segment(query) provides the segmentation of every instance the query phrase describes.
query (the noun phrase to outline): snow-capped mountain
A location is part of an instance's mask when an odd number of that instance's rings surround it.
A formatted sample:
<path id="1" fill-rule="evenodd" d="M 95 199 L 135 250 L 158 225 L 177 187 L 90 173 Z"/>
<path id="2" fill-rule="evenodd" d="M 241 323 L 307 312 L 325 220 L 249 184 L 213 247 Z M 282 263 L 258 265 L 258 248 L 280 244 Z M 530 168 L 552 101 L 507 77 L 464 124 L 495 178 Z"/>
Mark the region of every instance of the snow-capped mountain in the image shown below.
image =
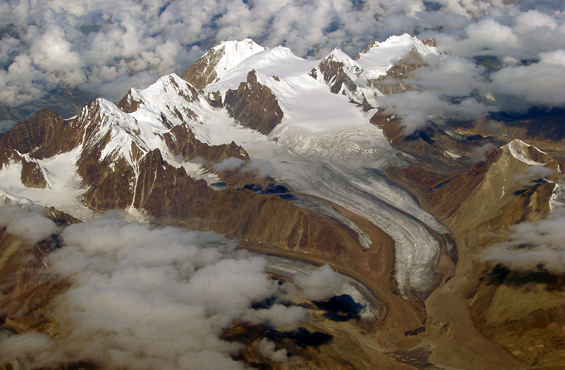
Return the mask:
<path id="1" fill-rule="evenodd" d="M 537 221 L 547 214 L 560 193 L 561 164 L 544 152 L 525 142 L 505 137 L 480 137 L 456 131 L 437 119 L 422 130 L 406 136 L 399 117 L 386 115 L 378 109 L 380 96 L 409 88 L 408 72 L 426 63 L 427 56 L 440 54 L 433 44 L 405 34 L 372 44 L 352 59 L 337 48 L 320 60 L 303 60 L 284 47 L 266 49 L 249 40 L 218 43 L 181 75 L 165 75 L 145 90 L 132 90 L 116 104 L 100 98 L 92 101 L 76 116 L 66 120 L 45 109 L 21 123 L 0 138 L 0 187 L 4 202 L 40 204 L 65 213 L 79 222 L 94 218 L 100 212 L 119 208 L 135 218 L 160 224 L 186 225 L 199 230 L 212 230 L 241 241 L 241 245 L 252 250 L 330 266 L 355 280 L 377 298 L 380 314 L 378 330 L 399 349 L 402 338 L 414 337 L 413 346 L 457 348 L 459 341 L 449 337 L 442 328 L 456 318 L 454 312 L 442 312 L 440 307 L 451 299 L 467 308 L 463 295 L 481 297 L 485 288 L 477 270 L 471 273 L 475 252 L 499 239 L 492 236 L 498 230 L 524 220 Z M 499 348 L 476 340 L 474 349 L 506 354 L 505 364 L 520 362 Z M 459 333 L 472 327 L 468 320 L 455 329 Z M 457 363 L 440 356 L 448 367 Z M 426 329 L 434 334 L 418 337 Z"/>
<path id="2" fill-rule="evenodd" d="M 280 47 L 267 51 L 250 40 L 219 43 L 194 65 L 207 65 L 204 70 L 190 75 L 191 66 L 183 76 L 197 85 L 202 78 L 210 83 L 201 91 L 175 74 L 163 77 L 143 91 L 131 90 L 117 105 L 102 99 L 95 100 L 85 107 L 80 115 L 60 124 L 81 132 L 70 146 L 75 156 L 68 155 L 68 168 L 75 168 L 84 181 L 73 180 L 75 199 L 71 201 L 79 209 L 83 205 L 78 199 L 85 199 L 87 207 L 99 210 L 116 207 L 144 212 L 144 207 L 138 197 L 139 183 L 148 154 L 157 151 L 164 162 L 175 168 L 183 168 L 191 179 L 207 179 L 209 184 L 220 182 L 222 161 L 231 158 L 224 155 L 201 158 L 197 149 L 190 154 L 179 152 L 178 143 L 190 137 L 193 145 L 226 152 L 233 141 L 238 148 L 230 155 L 242 161 L 261 162 L 270 176 L 300 193 L 328 200 L 368 219 L 393 238 L 397 246 L 396 278 L 404 295 L 413 290 L 426 293 L 434 283 L 431 271 L 440 249 L 440 243 L 425 230 L 426 225 L 439 233 L 448 232 L 435 219 L 424 211 L 402 190 L 389 185 L 377 174 L 369 175 L 369 171 L 377 171 L 390 164 L 402 165 L 403 161 L 379 128 L 369 122 L 370 116 L 350 101 L 361 84 L 368 91 L 363 71 L 356 62 L 337 49 L 320 61 L 308 61 L 294 56 L 290 50 Z M 69 187 L 69 180 L 48 176 L 45 182 L 46 193 L 53 187 Z M 408 42 L 423 45 L 418 39 L 403 35 L 401 46 L 393 48 L 395 54 L 419 49 L 405 47 Z M 33 158 L 33 153 L 19 153 L 16 148 L 15 159 L 24 154 L 41 169 L 37 174 L 52 173 L 41 163 L 48 158 Z M 100 190 L 112 187 L 111 201 L 98 194 Z M 9 195 L 24 197 L 29 193 L 25 186 Z M 331 180 L 322 184 L 308 173 L 316 173 Z M 366 249 L 372 242 L 363 235 L 360 239 Z M 375 202 L 382 204 L 377 211 L 372 208 Z M 122 170 L 119 183 L 113 177 Z"/>

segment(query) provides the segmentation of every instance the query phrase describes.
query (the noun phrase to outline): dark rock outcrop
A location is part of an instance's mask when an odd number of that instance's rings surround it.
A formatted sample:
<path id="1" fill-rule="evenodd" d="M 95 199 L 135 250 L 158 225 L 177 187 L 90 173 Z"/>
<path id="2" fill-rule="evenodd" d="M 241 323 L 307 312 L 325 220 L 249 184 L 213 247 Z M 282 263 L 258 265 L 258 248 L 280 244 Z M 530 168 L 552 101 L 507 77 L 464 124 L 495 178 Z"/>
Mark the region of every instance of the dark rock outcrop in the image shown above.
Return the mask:
<path id="1" fill-rule="evenodd" d="M 33 158 L 40 159 L 51 157 L 57 154 L 68 152 L 74 148 L 78 143 L 80 139 L 80 132 L 75 123 L 76 119 L 64 120 L 54 112 L 44 108 L 31 117 L 17 124 L 11 131 L 0 137 L 0 146 L 4 151 L 12 149 L 17 151 L 22 154 L 30 154 Z"/>
<path id="2" fill-rule="evenodd" d="M 116 105 L 119 109 L 126 113 L 131 113 L 136 112 L 142 101 L 136 100 L 133 96 L 133 90 L 130 89 L 128 92 Z"/>
<path id="3" fill-rule="evenodd" d="M 338 50 L 334 50 L 330 55 L 322 60 L 318 66 L 309 73 L 313 78 L 317 78 L 319 74 L 323 76 L 323 80 L 330 86 L 330 91 L 335 94 L 339 93 L 344 88 L 345 88 L 352 92 L 357 91 L 357 86 L 344 69 L 348 67 L 343 62 L 338 60 L 335 56 L 336 53 L 343 54 L 343 58 L 350 58 Z M 355 75 L 362 73 L 360 67 L 354 66 L 350 72 Z"/>
<path id="4" fill-rule="evenodd" d="M 244 160 L 248 160 L 249 156 L 243 148 L 233 142 L 229 144 L 215 145 L 208 145 L 198 140 L 188 126 L 183 125 L 179 125 L 174 127 L 168 132 L 162 135 L 168 147 L 175 156 L 182 156 L 184 160 L 190 161 L 198 157 L 207 162 L 218 163 L 230 157 L 238 158 Z"/>
<path id="5" fill-rule="evenodd" d="M 24 185 L 31 188 L 44 188 L 48 185 L 40 165 L 36 162 L 30 162 L 22 158 L 22 165 L 21 180 Z"/>
<path id="6" fill-rule="evenodd" d="M 202 89 L 217 79 L 217 75 L 214 69 L 219 61 L 225 54 L 225 50 L 220 47 L 221 42 L 217 42 L 210 51 L 205 54 L 187 69 L 182 73 L 181 77 L 197 88 Z"/>
<path id="7" fill-rule="evenodd" d="M 226 109 L 232 117 L 239 121 L 242 125 L 258 131 L 264 134 L 268 134 L 273 130 L 275 126 L 281 122 L 284 115 L 279 105 L 277 98 L 270 89 L 259 82 L 257 77 L 257 73 L 253 70 L 248 73 L 247 78 L 247 82 L 242 82 L 237 90 L 228 90 L 225 99 L 225 105 Z"/>

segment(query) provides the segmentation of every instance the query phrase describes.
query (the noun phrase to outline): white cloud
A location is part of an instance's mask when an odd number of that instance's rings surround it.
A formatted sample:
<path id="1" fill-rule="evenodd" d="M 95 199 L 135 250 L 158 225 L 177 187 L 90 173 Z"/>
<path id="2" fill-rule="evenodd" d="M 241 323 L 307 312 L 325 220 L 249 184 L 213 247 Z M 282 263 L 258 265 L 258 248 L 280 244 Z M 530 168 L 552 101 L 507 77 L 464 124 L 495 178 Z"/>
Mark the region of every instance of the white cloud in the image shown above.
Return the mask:
<path id="1" fill-rule="evenodd" d="M 51 338 L 43 334 L 37 333 L 27 333 L 19 335 L 9 335 L 6 331 L 0 332 L 0 343 L 1 347 L 0 354 L 0 360 L 4 363 L 15 360 L 13 359 L 29 358 L 36 363 L 42 364 L 45 361 L 49 361 L 50 353 L 52 351 L 55 344 Z"/>
<path id="2" fill-rule="evenodd" d="M 243 172 L 253 172 L 255 175 L 263 178 L 274 175 L 276 170 L 274 166 L 268 161 L 261 159 L 253 158 L 247 162 L 243 167 Z"/>
<path id="3" fill-rule="evenodd" d="M 498 148 L 497 146 L 491 143 L 488 143 L 482 146 L 477 146 L 473 148 L 473 151 L 472 160 L 474 163 L 483 161 L 493 152 Z"/>
<path id="4" fill-rule="evenodd" d="M 34 244 L 55 234 L 60 231 L 57 225 L 50 219 L 44 216 L 45 211 L 42 207 L 38 207 L 27 205 L 21 206 L 14 206 L 2 205 L 0 208 L 0 227 L 6 227 L 7 232 L 20 238 L 30 244 Z"/>
<path id="5" fill-rule="evenodd" d="M 343 278 L 326 264 L 310 272 L 306 275 L 297 275 L 295 278 L 295 283 L 304 293 L 310 299 L 320 300 L 329 298 L 337 293 L 344 283 Z"/>
<path id="6" fill-rule="evenodd" d="M 524 111 L 534 106 L 559 107 L 565 105 L 565 50 L 559 50 L 552 52 L 540 53 L 540 62 L 526 66 L 506 67 L 492 75 L 492 84 L 488 87 L 494 96 L 498 98 L 503 108 L 516 111 Z"/>
<path id="7" fill-rule="evenodd" d="M 274 362 L 288 362 L 289 358 L 288 357 L 288 351 L 283 348 L 277 349 L 275 343 L 267 339 L 262 339 L 259 343 L 259 349 L 260 353 Z"/>
<path id="8" fill-rule="evenodd" d="M 417 130 L 426 126 L 429 119 L 436 115 L 443 115 L 449 118 L 464 119 L 477 119 L 486 115 L 490 112 L 496 110 L 496 107 L 490 107 L 478 101 L 474 98 L 466 98 L 457 103 L 452 103 L 443 97 L 440 93 L 432 91 L 408 91 L 408 92 L 386 96 L 380 99 L 381 108 L 383 108 L 385 113 L 390 114 L 398 115 L 402 117 L 402 124 L 405 130 L 406 134 L 410 134 Z"/>
<path id="9" fill-rule="evenodd" d="M 410 83 L 424 90 L 440 91 L 442 95 L 451 97 L 458 96 L 467 96 L 483 87 L 486 79 L 483 76 L 484 68 L 477 65 L 468 59 L 458 56 L 446 57 L 430 56 L 428 61 L 429 66 L 420 68 L 414 72 L 414 76 L 410 81 Z"/>
<path id="10" fill-rule="evenodd" d="M 420 0 L 375 0 L 362 2 L 353 0 L 323 0 L 312 2 L 297 0 L 272 1 L 182 0 L 165 1 L 103 0 L 79 3 L 60 0 L 50 0 L 34 3 L 18 0 L 1 4 L 0 81 L 5 87 L 0 93 L 0 104 L 10 107 L 28 106 L 56 88 L 79 88 L 116 101 L 131 87 L 142 88 L 159 76 L 173 72 L 180 73 L 193 62 L 212 44 L 218 40 L 252 38 L 269 48 L 283 44 L 299 56 L 322 57 L 337 46 L 352 55 L 373 41 L 404 32 L 419 33 L 422 38 L 435 37 L 441 50 L 449 52 L 451 56 L 466 58 L 478 55 L 491 55 L 510 61 L 539 60 L 544 53 L 565 49 L 565 26 L 562 3 L 549 1 L 525 1 L 517 5 L 497 0 L 439 0 L 434 4 Z M 520 105 L 520 99 L 526 99 L 526 103 L 554 106 L 561 100 L 536 92 L 532 98 L 523 97 L 528 88 L 538 89 L 536 82 L 542 71 L 548 68 L 559 74 L 560 68 L 539 62 L 538 69 L 529 65 L 527 71 L 515 64 L 516 69 L 498 74 L 495 91 L 515 91 L 516 77 L 530 74 L 532 78 L 524 78 L 512 105 Z M 484 82 L 469 65 L 466 71 L 451 77 L 462 89 L 468 81 L 474 86 Z M 508 108 L 508 99 L 501 99 L 504 110 Z"/>
<path id="11" fill-rule="evenodd" d="M 278 298 L 286 298 L 286 290 L 265 273 L 266 260 L 239 249 L 235 244 L 214 233 L 193 231 L 171 227 L 155 228 L 107 216 L 92 222 L 70 225 L 60 235 L 65 245 L 48 256 L 49 273 L 69 279 L 71 286 L 67 291 L 54 299 L 53 306 L 58 319 L 66 329 L 64 334 L 52 339 L 40 334 L 17 335 L 0 337 L 0 358 L 10 360 L 19 357 L 27 357 L 32 366 L 53 366 L 61 361 L 91 361 L 104 368 L 169 369 L 197 369 L 202 368 L 243 369 L 244 365 L 233 360 L 230 355 L 238 351 L 242 345 L 221 340 L 219 335 L 232 324 L 245 321 L 253 323 L 294 328 L 309 316 L 302 307 L 286 306 L 276 302 Z M 258 303 L 275 297 L 275 304 L 267 308 L 253 309 L 251 304 Z"/>
<path id="12" fill-rule="evenodd" d="M 240 168 L 246 162 L 238 158 L 232 157 L 223 160 L 222 162 L 213 164 L 211 167 L 212 170 L 216 172 L 229 171 L 233 171 Z"/>
<path id="13" fill-rule="evenodd" d="M 298 324 L 307 320 L 308 318 L 307 312 L 300 307 L 293 306 L 287 307 L 281 304 L 275 304 L 266 309 L 260 309 L 252 311 L 248 311 L 244 318 L 245 321 L 253 323 L 266 323 L 272 326 L 282 328 L 295 328 Z"/>
<path id="14" fill-rule="evenodd" d="M 555 174 L 555 172 L 553 169 L 546 167 L 542 165 L 538 165 L 534 166 L 530 166 L 522 173 L 513 175 L 514 180 L 525 185 L 533 185 L 535 181 L 546 177 Z"/>
<path id="15" fill-rule="evenodd" d="M 507 241 L 488 248 L 480 255 L 480 259 L 491 264 L 501 264 L 513 270 L 524 271 L 537 271 L 540 266 L 551 273 L 565 273 L 565 248 L 563 244 L 565 237 L 565 208 L 555 209 L 546 219 L 533 223 L 525 222 L 510 227 L 507 236 Z"/>

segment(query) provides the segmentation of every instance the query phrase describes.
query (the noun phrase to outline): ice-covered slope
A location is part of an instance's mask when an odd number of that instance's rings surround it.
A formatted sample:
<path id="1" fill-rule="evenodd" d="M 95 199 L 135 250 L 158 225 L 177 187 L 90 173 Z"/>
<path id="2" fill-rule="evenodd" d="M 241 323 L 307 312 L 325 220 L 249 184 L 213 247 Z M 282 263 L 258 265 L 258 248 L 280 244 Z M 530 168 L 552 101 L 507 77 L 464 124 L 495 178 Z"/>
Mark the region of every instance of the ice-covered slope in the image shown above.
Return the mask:
<path id="1" fill-rule="evenodd" d="M 404 57 L 409 53 L 413 51 L 422 57 L 432 54 L 438 54 L 437 48 L 426 45 L 416 37 L 406 34 L 398 36 L 392 36 L 382 43 L 376 42 L 370 45 L 369 47 L 359 54 L 356 61 L 362 68 L 368 78 L 375 79 L 385 74 L 396 62 Z"/>
<path id="2" fill-rule="evenodd" d="M 157 149 L 168 163 L 176 167 L 182 167 L 191 177 L 213 183 L 219 181 L 218 176 L 202 166 L 199 161 L 191 162 L 174 152 L 167 140 L 183 140 L 170 133 L 174 127 L 181 126 L 186 130 L 192 125 L 197 126 L 207 119 L 214 110 L 196 89 L 176 75 L 172 74 L 163 77 L 146 89 L 138 91 L 133 89 L 117 105 L 104 99 L 96 99 L 83 108 L 81 114 L 64 122 L 70 130 L 56 139 L 54 145 L 60 147 L 69 147 L 70 151 L 47 157 L 33 158 L 27 154 L 17 153 L 15 159 L 5 164 L 0 172 L 1 188 L 16 201 L 35 202 L 61 209 L 80 219 L 88 218 L 91 212 L 87 212 L 80 200 L 90 185 L 81 178 L 92 171 L 87 168 L 97 165 L 94 162 L 113 171 L 121 160 L 130 167 L 135 173 L 139 173 L 138 163 L 148 152 Z M 37 165 L 44 177 L 45 183 L 44 188 L 30 188 L 21 181 L 22 166 L 20 157 Z M 207 145 L 206 130 L 199 130 L 201 136 L 196 135 L 195 139 Z M 78 137 L 72 140 L 68 137 L 69 132 Z M 61 144 L 69 141 L 75 144 Z M 97 180 L 99 174 L 92 179 Z"/>
<path id="3" fill-rule="evenodd" d="M 268 49 L 257 53 L 247 58 L 229 70 L 225 71 L 224 75 L 215 82 L 205 87 L 205 91 L 224 91 L 230 89 L 236 89 L 240 83 L 245 82 L 248 74 L 251 70 L 255 70 L 258 74 L 267 78 L 275 78 L 283 80 L 306 76 L 310 70 L 316 66 L 319 61 L 311 61 L 295 56 L 290 49 L 280 46 L 270 49 Z"/>
<path id="4" fill-rule="evenodd" d="M 249 57 L 266 49 L 260 46 L 250 39 L 240 41 L 223 41 L 218 43 L 213 47 L 202 57 L 182 74 L 182 78 L 188 81 L 197 88 L 202 88 L 209 84 L 214 82 L 221 78 L 235 67 L 241 62 Z"/>
<path id="5" fill-rule="evenodd" d="M 296 191 L 326 199 L 368 219 L 392 236 L 396 243 L 396 276 L 403 294 L 415 288 L 419 292 L 427 291 L 434 283 L 430 273 L 437 259 L 440 249 L 440 243 L 426 231 L 424 224 L 440 233 L 448 232 L 437 220 L 422 210 L 406 192 L 390 184 L 376 173 L 388 164 L 402 165 L 399 152 L 392 148 L 380 129 L 369 123 L 370 115 L 351 102 L 347 94 L 333 94 L 325 78 L 314 78 L 311 72 L 319 67 L 324 60 L 338 64 L 345 76 L 361 84 L 365 73 L 356 63 L 339 50 L 335 50 L 322 60 L 310 61 L 295 56 L 286 48 L 279 47 L 255 54 L 242 62 L 216 82 L 207 86 L 204 92 L 225 94 L 227 90 L 236 88 L 245 81 L 249 71 L 255 71 L 259 83 L 269 88 L 275 95 L 284 114 L 283 119 L 267 137 L 255 134 L 244 128 L 238 129 L 228 120 L 219 119 L 214 125 L 215 134 L 210 131 L 210 137 L 218 141 L 214 144 L 225 143 L 224 131 L 231 130 L 230 139 L 245 148 L 252 158 L 260 159 L 267 164 L 273 176 L 288 184 Z M 416 39 L 401 37 L 402 44 L 393 49 L 396 55 L 377 63 L 378 55 L 371 56 L 377 66 L 389 65 L 390 61 L 409 52 Z"/>
<path id="6" fill-rule="evenodd" d="M 84 131 L 76 147 L 81 152 L 75 162 L 69 161 L 86 180 L 82 186 L 91 186 L 120 168 L 131 168 L 131 183 L 123 185 L 122 191 L 137 193 L 137 179 L 144 171 L 139 165 L 147 154 L 158 149 L 163 160 L 178 168 L 183 168 L 192 178 L 205 178 L 210 183 L 218 180 L 217 176 L 189 160 L 186 155 L 172 149 L 183 146 L 181 141 L 193 136 L 199 143 L 228 146 L 232 142 L 244 149 L 251 158 L 249 166 L 255 166 L 278 181 L 289 185 L 295 191 L 331 201 L 370 221 L 390 235 L 396 243 L 395 274 L 401 292 L 406 295 L 411 292 L 427 293 L 434 283 L 434 266 L 442 246 L 425 228 L 430 228 L 440 233 L 447 232 L 434 218 L 420 208 L 407 192 L 390 184 L 379 173 L 388 164 L 403 165 L 402 153 L 392 148 L 381 129 L 368 122 L 371 114 L 352 102 L 350 95 L 331 91 L 336 79 L 344 76 L 350 84 L 347 91 L 351 92 L 355 86 L 363 86 L 364 72 L 359 64 L 337 49 L 321 60 L 311 61 L 297 57 L 288 49 L 281 47 L 265 50 L 249 40 L 218 44 L 182 76 L 205 86 L 203 91 L 175 75 L 164 76 L 146 90 L 132 90 L 117 105 L 102 99 L 91 102 L 73 122 Z M 210 95 L 224 100 L 229 92 L 248 84 L 247 88 L 239 91 L 270 91 L 285 116 L 267 136 L 240 125 L 231 117 L 222 100 L 211 105 Z M 372 241 L 358 228 L 351 227 L 359 236 L 360 243 L 370 249 Z M 54 176 L 50 180 L 50 188 L 65 179 Z M 37 159 L 39 166 L 48 171 L 47 159 Z M 312 75 L 313 69 L 325 75 L 323 79 Z M 373 55 L 374 65 L 386 65 L 391 59 L 378 63 Z M 108 195 L 96 193 L 88 195 L 93 199 Z M 77 187 L 75 199 L 85 190 Z M 48 205 L 44 198 L 35 197 L 39 201 Z M 90 168 L 97 168 L 98 173 L 92 174 Z M 246 106 L 236 106 L 238 113 Z M 184 136 L 177 136 L 180 127 Z M 261 100 L 252 103 L 260 106 Z"/>

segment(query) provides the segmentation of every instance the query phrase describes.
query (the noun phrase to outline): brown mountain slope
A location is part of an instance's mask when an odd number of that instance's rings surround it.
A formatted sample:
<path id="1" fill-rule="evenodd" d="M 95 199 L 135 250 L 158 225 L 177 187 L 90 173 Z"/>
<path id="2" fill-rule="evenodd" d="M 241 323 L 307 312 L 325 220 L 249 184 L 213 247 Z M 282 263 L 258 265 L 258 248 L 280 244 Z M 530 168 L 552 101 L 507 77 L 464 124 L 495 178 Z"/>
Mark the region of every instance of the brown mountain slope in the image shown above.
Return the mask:
<path id="1" fill-rule="evenodd" d="M 556 183 L 561 181 L 558 163 L 546 154 L 520 141 L 513 141 L 492 153 L 487 159 L 460 173 L 445 175 L 420 164 L 405 168 L 388 168 L 387 174 L 418 196 L 423 207 L 441 219 L 451 231 L 458 248 L 458 264 L 454 277 L 430 296 L 426 303 L 428 317 L 426 337 L 437 342 L 439 346 L 432 356 L 435 360 L 455 367 L 476 368 L 466 363 L 464 351 L 458 351 L 452 347 L 453 343 L 468 343 L 472 337 L 476 346 L 482 334 L 522 361 L 522 365 L 515 364 L 516 368 L 540 365 L 563 365 L 562 356 L 565 340 L 562 329 L 565 325 L 563 310 L 565 299 L 562 289 L 562 278 L 544 271 L 524 272 L 513 271 L 501 266 L 488 265 L 476 257 L 489 246 L 504 239 L 503 229 L 521 222 L 535 222 L 549 214 L 549 201 Z M 531 174 L 543 165 L 544 175 Z M 445 301 L 450 301 L 450 308 L 446 310 Z M 496 359 L 492 358 L 494 368 Z M 453 341 L 445 342 L 450 337 Z"/>

